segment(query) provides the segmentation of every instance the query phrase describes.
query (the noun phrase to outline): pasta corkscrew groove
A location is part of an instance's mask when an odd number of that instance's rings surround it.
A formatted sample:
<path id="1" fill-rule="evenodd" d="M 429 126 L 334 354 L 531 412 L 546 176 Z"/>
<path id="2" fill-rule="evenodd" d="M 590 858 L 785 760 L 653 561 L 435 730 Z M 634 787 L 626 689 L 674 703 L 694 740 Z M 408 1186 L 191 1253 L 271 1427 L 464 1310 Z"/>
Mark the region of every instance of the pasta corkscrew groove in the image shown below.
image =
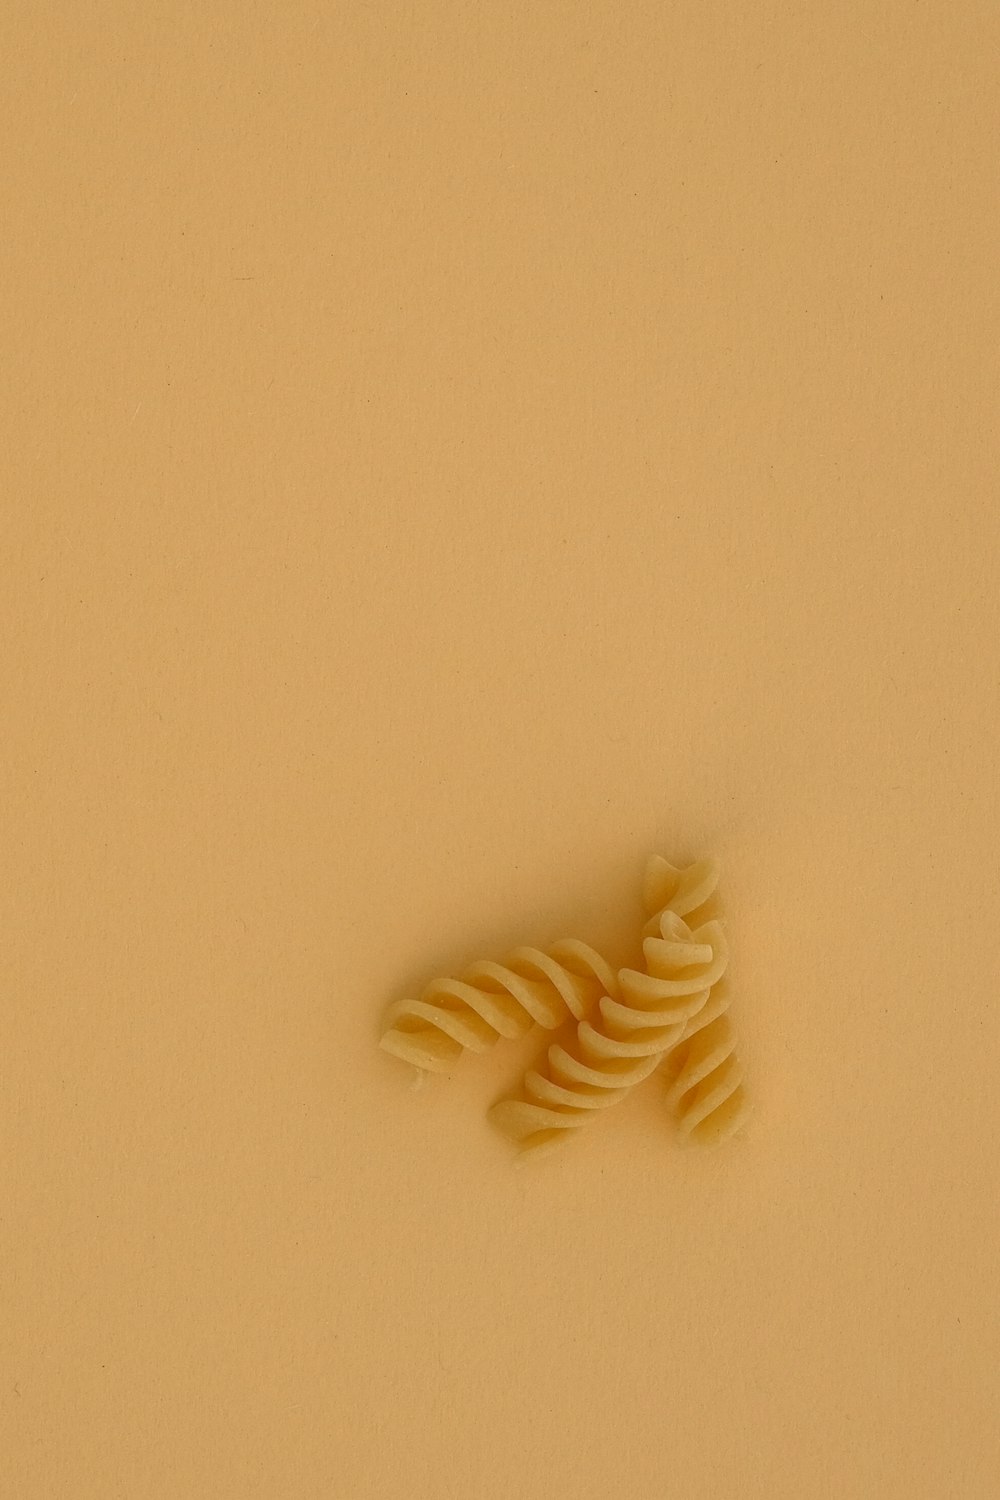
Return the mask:
<path id="1" fill-rule="evenodd" d="M 581 1020 L 568 1043 L 550 1045 L 543 1068 L 530 1071 L 524 1079 L 523 1098 L 500 1101 L 490 1112 L 495 1124 L 525 1151 L 536 1151 L 559 1143 L 568 1131 L 584 1126 L 599 1111 L 621 1101 L 633 1087 L 647 1077 L 682 1038 L 686 1028 L 707 1003 L 729 960 L 721 924 L 712 918 L 693 930 L 670 902 L 693 911 L 704 906 L 715 885 L 710 872 L 702 871 L 698 878 L 671 880 L 667 870 L 657 872 L 656 900 L 664 893 L 668 901 L 648 925 L 643 944 L 646 972 L 624 968 L 618 975 L 620 994 L 601 997 L 593 1020 Z"/>
<path id="2" fill-rule="evenodd" d="M 501 963 L 484 960 L 473 964 L 459 977 L 434 979 L 416 999 L 404 999 L 389 1006 L 384 1019 L 380 1046 L 423 1072 L 446 1072 L 466 1051 L 485 1052 L 501 1038 L 517 1039 L 537 1025 L 552 1031 L 571 1018 L 580 1021 L 602 997 L 618 995 L 620 985 L 614 970 L 595 950 L 577 939 L 564 939 L 545 951 L 532 947 L 518 947 Z"/>

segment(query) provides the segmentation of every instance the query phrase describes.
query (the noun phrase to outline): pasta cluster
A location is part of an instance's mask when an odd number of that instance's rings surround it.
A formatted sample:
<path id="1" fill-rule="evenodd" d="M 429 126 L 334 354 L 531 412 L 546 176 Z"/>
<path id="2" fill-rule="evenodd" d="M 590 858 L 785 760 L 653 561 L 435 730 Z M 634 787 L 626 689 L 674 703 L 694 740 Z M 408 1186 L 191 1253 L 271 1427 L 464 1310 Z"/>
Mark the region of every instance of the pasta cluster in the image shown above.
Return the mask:
<path id="1" fill-rule="evenodd" d="M 729 1007 L 728 949 L 717 905 L 718 866 L 705 860 L 682 869 L 655 855 L 647 864 L 644 885 L 643 967 L 615 970 L 597 951 L 577 939 L 565 939 L 547 950 L 519 947 L 501 962 L 479 961 L 457 978 L 437 978 L 414 1000 L 402 1000 L 389 1007 L 384 1019 L 380 1046 L 424 1072 L 447 1072 L 465 1051 L 484 1052 L 501 1039 L 520 1039 L 536 1025 L 550 1031 L 565 1026 L 565 1034 L 548 1046 L 539 1064 L 526 1072 L 518 1095 L 493 1105 L 491 1119 L 525 1153 L 549 1149 L 626 1097 L 631 1089 L 659 1069 L 667 1084 L 667 1102 L 682 1140 L 715 1145 L 742 1126 L 749 1110 Z"/>

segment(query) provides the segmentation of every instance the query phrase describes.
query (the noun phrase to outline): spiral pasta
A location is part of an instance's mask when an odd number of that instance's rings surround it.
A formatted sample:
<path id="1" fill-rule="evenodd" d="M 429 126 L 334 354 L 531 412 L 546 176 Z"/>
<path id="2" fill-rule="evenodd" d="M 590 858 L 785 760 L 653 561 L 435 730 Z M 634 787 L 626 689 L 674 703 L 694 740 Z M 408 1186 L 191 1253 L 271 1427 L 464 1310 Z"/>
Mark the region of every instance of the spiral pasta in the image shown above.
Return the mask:
<path id="1" fill-rule="evenodd" d="M 730 995 L 728 980 L 716 987 L 703 1011 L 690 1022 L 681 1041 L 667 1060 L 668 1104 L 675 1110 L 680 1138 L 706 1145 L 718 1144 L 730 1137 L 745 1121 L 749 1112 L 749 1102 L 743 1085 L 744 1069 L 736 1051 L 737 1041 L 729 1012 Z"/>
<path id="2" fill-rule="evenodd" d="M 501 1038 L 519 1039 L 536 1024 L 552 1031 L 570 1018 L 581 1020 L 602 997 L 618 995 L 619 983 L 615 972 L 595 950 L 577 939 L 564 939 L 545 951 L 532 947 L 518 947 L 501 963 L 483 960 L 472 965 L 460 978 L 436 978 L 417 999 L 404 999 L 390 1006 L 384 1018 L 381 1047 L 425 1072 L 444 1072 L 466 1051 L 485 1052 Z"/>
<path id="3" fill-rule="evenodd" d="M 646 972 L 623 968 L 618 975 L 620 994 L 601 997 L 593 1021 L 583 1019 L 566 1045 L 552 1044 L 542 1069 L 529 1071 L 524 1080 L 523 1098 L 500 1101 L 490 1112 L 495 1124 L 525 1151 L 536 1151 L 565 1139 L 565 1132 L 585 1125 L 600 1110 L 616 1104 L 653 1071 L 683 1035 L 689 1022 L 701 1011 L 726 968 L 728 953 L 722 927 L 713 919 L 692 930 L 678 913 L 667 906 L 656 918 L 658 934 L 648 933 L 643 942 Z M 702 889 L 690 881 L 680 899 L 692 898 Z M 681 892 L 679 881 L 673 894 Z"/>
<path id="4" fill-rule="evenodd" d="M 696 925 L 718 916 L 718 902 L 714 899 L 720 873 L 718 864 L 711 860 L 699 861 L 683 869 L 675 867 L 661 856 L 653 855 L 647 862 L 643 889 L 644 905 L 649 917 L 643 935 L 655 935 L 662 913 L 668 910 Z"/>
<path id="5" fill-rule="evenodd" d="M 729 1012 L 731 993 L 727 976 L 713 990 L 704 1007 L 687 1024 L 680 1040 L 665 1061 L 663 1071 L 668 1083 L 667 1100 L 676 1115 L 680 1138 L 704 1144 L 717 1144 L 728 1138 L 746 1121 L 750 1105 L 743 1085 L 744 1069 L 736 1051 L 737 1041 Z M 652 914 L 648 926 L 656 924 L 663 910 L 671 910 L 682 916 L 701 919 L 717 910 L 715 894 L 719 873 L 716 863 L 704 860 L 681 871 L 656 855 L 647 864 L 644 888 L 645 908 Z"/>

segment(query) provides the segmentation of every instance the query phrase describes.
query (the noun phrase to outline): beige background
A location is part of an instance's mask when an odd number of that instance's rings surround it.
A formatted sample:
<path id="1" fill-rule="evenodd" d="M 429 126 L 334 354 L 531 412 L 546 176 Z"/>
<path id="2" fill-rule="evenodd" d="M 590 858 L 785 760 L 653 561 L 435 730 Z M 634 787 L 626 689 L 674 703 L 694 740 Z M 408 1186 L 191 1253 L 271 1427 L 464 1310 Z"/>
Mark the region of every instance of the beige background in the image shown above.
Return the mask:
<path id="1" fill-rule="evenodd" d="M 282 4 L 7 3 L 0 26 L 4 88 L 3 425 L 2 1289 L 0 1463 L 11 1500 L 400 1500 L 709 1499 L 986 1500 L 999 1492 L 997 1279 L 997 558 L 996 5 L 975 3 Z M 677 1148 L 656 1081 L 566 1151 L 519 1173 L 482 1116 L 533 1053 L 507 1046 L 422 1095 L 373 1043 L 385 1001 L 472 958 L 573 932 L 633 955 L 641 863 L 649 850 L 724 860 L 739 1010 L 758 1109 L 747 1139 L 709 1157 Z"/>

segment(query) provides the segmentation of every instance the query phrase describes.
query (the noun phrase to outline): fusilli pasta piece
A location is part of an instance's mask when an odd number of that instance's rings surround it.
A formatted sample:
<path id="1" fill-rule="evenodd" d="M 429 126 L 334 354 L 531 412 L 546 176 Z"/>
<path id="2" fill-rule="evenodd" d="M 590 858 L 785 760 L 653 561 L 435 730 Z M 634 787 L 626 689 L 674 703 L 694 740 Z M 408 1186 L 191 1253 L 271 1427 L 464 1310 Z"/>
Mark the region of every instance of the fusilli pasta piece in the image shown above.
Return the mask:
<path id="1" fill-rule="evenodd" d="M 653 855 L 647 862 L 643 890 L 644 904 L 649 917 L 643 935 L 656 935 L 662 912 L 669 910 L 695 926 L 718 916 L 718 904 L 715 895 L 720 873 L 718 864 L 712 860 L 698 861 L 683 869 L 675 867 L 659 855 Z"/>
<path id="2" fill-rule="evenodd" d="M 704 1006 L 726 967 L 728 952 L 721 925 L 712 919 L 693 931 L 677 912 L 667 908 L 657 918 L 658 935 L 648 934 L 643 941 L 646 972 L 623 968 L 618 975 L 621 996 L 607 995 L 600 1000 L 593 1021 L 583 1019 L 566 1045 L 550 1045 L 543 1068 L 527 1072 L 522 1098 L 501 1101 L 489 1111 L 496 1125 L 525 1151 L 536 1151 L 565 1139 L 565 1132 L 585 1125 L 600 1110 L 621 1101 L 632 1088 L 650 1074 L 682 1036 L 688 1023 Z M 688 895 L 696 893 L 689 882 Z"/>
<path id="3" fill-rule="evenodd" d="M 536 1025 L 552 1031 L 570 1018 L 581 1020 L 602 997 L 618 995 L 620 985 L 614 970 L 595 950 L 577 939 L 564 939 L 545 951 L 532 947 L 518 947 L 501 963 L 480 960 L 457 978 L 438 978 L 428 985 L 418 999 L 405 999 L 391 1005 L 385 1015 L 380 1046 L 424 1072 L 445 1072 L 466 1051 L 485 1052 L 501 1038 L 517 1039 Z"/>
<path id="4" fill-rule="evenodd" d="M 664 1069 L 668 1082 L 667 1101 L 676 1113 L 680 1138 L 706 1145 L 720 1144 L 737 1131 L 749 1116 L 749 1102 L 743 1085 L 744 1067 L 737 1054 L 737 1040 L 729 1012 L 730 992 L 728 981 L 724 980 L 714 990 L 703 1011 L 689 1022 L 683 1037 L 668 1058 Z"/>
<path id="5" fill-rule="evenodd" d="M 704 1144 L 719 1144 L 737 1131 L 749 1115 L 749 1101 L 743 1086 L 744 1070 L 736 1051 L 737 1041 L 729 1012 L 731 992 L 727 977 L 714 987 L 704 1007 L 687 1024 L 682 1038 L 668 1056 L 662 1068 L 668 1083 L 667 1102 L 676 1113 L 680 1138 Z M 652 914 L 647 929 L 657 923 L 663 910 L 671 910 L 682 916 L 699 920 L 717 911 L 715 893 L 720 871 L 714 861 L 703 861 L 680 870 L 654 855 L 647 864 L 644 891 L 645 908 Z"/>

